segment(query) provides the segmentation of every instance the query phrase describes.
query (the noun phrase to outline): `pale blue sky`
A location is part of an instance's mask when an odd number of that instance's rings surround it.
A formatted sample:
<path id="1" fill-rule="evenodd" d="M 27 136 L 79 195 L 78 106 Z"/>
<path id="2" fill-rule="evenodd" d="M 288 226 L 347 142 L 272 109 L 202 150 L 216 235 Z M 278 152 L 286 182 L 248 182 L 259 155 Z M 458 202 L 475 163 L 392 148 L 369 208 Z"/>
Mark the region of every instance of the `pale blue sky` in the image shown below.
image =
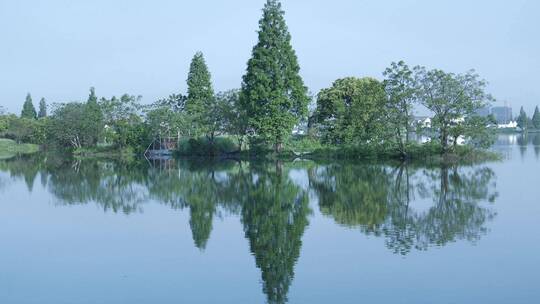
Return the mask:
<path id="1" fill-rule="evenodd" d="M 87 1 L 63 0 L 0 0 L 0 104 L 12 112 L 19 112 L 27 92 L 32 92 L 35 104 L 43 95 L 50 103 L 86 99 L 89 86 L 95 86 L 99 96 L 119 95 L 125 92 L 143 96 L 143 100 L 148 103 L 174 92 L 185 92 L 185 81 L 190 60 L 197 50 L 203 51 L 212 74 L 216 91 L 239 87 L 252 47 L 256 41 L 256 32 L 264 0 L 130 1 L 99 0 Z M 354 0 L 283 0 L 286 16 L 300 62 L 305 83 L 314 94 L 342 76 L 373 76 L 378 78 L 391 61 L 404 60 L 411 65 L 423 65 L 459 73 L 474 67 L 490 84 L 489 90 L 497 99 L 509 101 L 516 111 L 521 104 L 530 112 L 540 101 L 540 0 L 484 1 L 459 0 L 445 1 L 421 0 L 369 1 Z"/>

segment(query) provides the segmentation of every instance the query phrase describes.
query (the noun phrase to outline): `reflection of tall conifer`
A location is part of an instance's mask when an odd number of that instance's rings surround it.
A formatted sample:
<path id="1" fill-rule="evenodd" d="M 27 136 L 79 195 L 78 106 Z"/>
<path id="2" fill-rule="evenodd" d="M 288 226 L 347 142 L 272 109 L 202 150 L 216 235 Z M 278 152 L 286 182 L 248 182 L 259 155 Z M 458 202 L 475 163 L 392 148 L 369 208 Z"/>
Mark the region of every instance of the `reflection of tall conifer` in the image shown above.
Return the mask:
<path id="1" fill-rule="evenodd" d="M 206 202 L 200 201 L 197 203 L 190 202 L 190 221 L 189 221 L 193 239 L 196 247 L 202 250 L 205 249 L 211 233 L 212 227 L 213 215 L 215 211 L 215 207 L 213 202 L 206 201 Z"/>
<path id="2" fill-rule="evenodd" d="M 263 288 L 269 303 L 287 303 L 287 294 L 294 275 L 294 266 L 299 256 L 302 243 L 301 238 L 308 223 L 307 216 L 309 212 L 307 193 L 294 184 L 287 178 L 266 171 L 256 175 L 259 178 L 254 178 L 247 195 L 249 199 L 242 209 L 242 220 L 246 237 L 249 239 L 251 249 L 256 259 L 256 265 L 262 271 Z"/>

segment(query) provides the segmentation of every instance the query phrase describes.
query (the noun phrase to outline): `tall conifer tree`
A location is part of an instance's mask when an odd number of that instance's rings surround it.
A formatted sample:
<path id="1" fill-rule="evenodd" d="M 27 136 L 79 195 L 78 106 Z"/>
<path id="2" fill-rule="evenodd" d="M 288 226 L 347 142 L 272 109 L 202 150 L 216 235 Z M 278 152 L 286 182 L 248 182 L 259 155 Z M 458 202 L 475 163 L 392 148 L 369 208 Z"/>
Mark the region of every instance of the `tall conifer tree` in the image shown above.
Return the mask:
<path id="1" fill-rule="evenodd" d="M 209 131 L 210 127 L 209 114 L 215 106 L 214 92 L 211 80 L 211 75 L 209 71 L 202 52 L 197 52 L 193 58 L 191 63 L 187 81 L 188 89 L 188 94 L 185 107 L 187 112 L 193 120 L 193 135 L 198 136 L 205 134 Z"/>
<path id="2" fill-rule="evenodd" d="M 535 109 L 532 119 L 532 124 L 535 129 L 540 130 L 540 111 L 538 106 L 536 106 Z"/>
<path id="3" fill-rule="evenodd" d="M 36 119 L 37 115 L 35 108 L 33 104 L 31 96 L 29 92 L 26 97 L 25 103 L 23 104 L 23 108 L 21 113 L 21 117 L 24 118 L 32 119 Z"/>
<path id="4" fill-rule="evenodd" d="M 104 123 L 104 119 L 95 91 L 94 87 L 91 87 L 89 97 L 87 102 L 84 108 L 84 114 L 83 123 L 84 135 L 83 144 L 89 146 L 95 146 L 98 142 L 103 131 Z"/>
<path id="5" fill-rule="evenodd" d="M 301 119 L 307 115 L 307 106 L 309 102 L 307 90 L 299 73 L 300 69 L 295 52 L 291 44 L 291 36 L 288 30 L 280 2 L 276 0 L 267 0 L 263 10 L 263 16 L 259 23 L 258 42 L 252 50 L 252 56 L 248 63 L 246 74 L 243 78 L 241 97 L 241 103 L 248 115 L 250 125 L 257 135 L 274 145 L 277 152 L 281 151 L 283 141 L 291 134 L 292 129 Z"/>
<path id="6" fill-rule="evenodd" d="M 518 115 L 517 121 L 518 127 L 524 130 L 528 128 L 528 118 L 526 112 L 525 112 L 523 107 L 521 107 L 519 117 Z"/>
<path id="7" fill-rule="evenodd" d="M 38 119 L 39 118 L 43 118 L 47 116 L 47 106 L 45 98 L 41 98 L 39 105 Z"/>

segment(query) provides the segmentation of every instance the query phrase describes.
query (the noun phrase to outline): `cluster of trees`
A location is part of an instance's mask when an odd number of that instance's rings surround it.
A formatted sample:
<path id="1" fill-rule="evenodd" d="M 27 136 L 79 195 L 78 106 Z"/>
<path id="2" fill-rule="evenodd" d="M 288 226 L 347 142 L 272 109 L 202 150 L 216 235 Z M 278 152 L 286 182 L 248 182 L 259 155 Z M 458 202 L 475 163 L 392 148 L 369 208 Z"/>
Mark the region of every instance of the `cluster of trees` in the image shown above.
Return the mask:
<path id="1" fill-rule="evenodd" d="M 529 130 L 531 129 L 540 130 L 540 111 L 538 106 L 536 106 L 534 112 L 533 117 L 529 118 L 523 107 L 521 107 L 519 117 L 518 115 L 516 122 L 517 120 L 518 127 L 523 130 Z"/>
<path id="2" fill-rule="evenodd" d="M 238 149 L 242 150 L 249 141 L 250 147 L 272 148 L 278 153 L 282 151 L 294 128 L 305 125 L 311 138 L 328 145 L 368 146 L 389 148 L 406 157 L 412 143 L 408 135 L 415 130 L 413 117 L 415 106 L 422 105 L 435 115 L 427 132 L 446 154 L 462 137 L 475 146 L 486 146 L 492 142 L 490 120 L 473 114 L 492 99 L 485 91 L 486 83 L 472 71 L 462 74 L 449 73 L 439 70 L 428 70 L 422 67 L 409 68 L 404 62 L 393 63 L 384 73 L 384 80 L 350 77 L 336 80 L 330 88 L 323 89 L 313 101 L 299 73 L 300 69 L 280 3 L 276 0 L 267 0 L 259 23 L 258 42 L 253 48 L 240 89 L 215 94 L 209 70 L 202 53 L 197 53 L 192 59 L 187 81 L 187 94 L 174 94 L 145 107 L 141 106 L 137 97 L 126 95 L 116 98 L 98 100 L 92 88 L 88 101 L 56 105 L 48 122 L 37 126 L 39 135 L 25 139 L 44 141 L 77 148 L 94 146 L 99 142 L 111 143 L 119 147 L 142 147 L 157 136 L 186 137 L 194 144 L 203 137 L 213 147 L 217 136 L 224 135 L 237 139 Z M 47 118 L 45 100 L 41 101 L 38 115 L 30 99 L 26 99 L 21 118 L 33 120 Z"/>
<path id="3" fill-rule="evenodd" d="M 410 133 L 422 125 L 415 126 L 414 111 L 416 105 L 422 105 L 434 114 L 429 126 L 424 126 L 434 142 L 438 143 L 444 153 L 457 144 L 460 137 L 477 146 L 488 146 L 493 140 L 492 133 L 494 125 L 489 118 L 483 118 L 474 113 L 491 101 L 492 97 L 485 92 L 486 82 L 482 80 L 472 71 L 461 74 L 448 73 L 441 70 L 428 70 L 423 67 L 410 68 L 401 61 L 393 64 L 384 71 L 384 81 L 379 81 L 373 78 L 345 78 L 337 80 L 330 88 L 324 89 L 317 95 L 317 108 L 311 121 L 313 126 L 318 127 L 323 140 L 335 144 L 356 144 L 387 145 L 393 147 L 403 155 L 407 155 L 407 147 L 411 144 Z"/>
<path id="4" fill-rule="evenodd" d="M 12 114 L 7 114 L 4 109 L 0 109 L 0 137 L 12 138 L 18 142 L 26 142 L 30 143 L 43 144 L 45 140 L 45 126 L 47 115 L 47 104 L 45 99 L 41 98 L 39 105 L 39 113 L 35 108 L 33 104 L 31 94 L 28 93 L 25 100 L 22 111 L 20 116 Z"/>
<path id="5" fill-rule="evenodd" d="M 20 142 L 27 142 L 50 146 L 70 147 L 75 148 L 94 147 L 99 143 L 113 143 L 121 147 L 132 145 L 141 134 L 134 135 L 133 128 L 142 121 L 139 103 L 140 97 L 131 96 L 126 94 L 119 98 L 113 97 L 109 99 L 104 98 L 98 99 L 94 88 L 90 88 L 90 93 L 86 102 L 53 103 L 50 115 L 48 113 L 48 106 L 45 99 L 41 99 L 38 113 L 34 107 L 30 94 L 27 95 L 20 117 L 12 115 L 0 115 L 0 136 L 12 138 Z"/>

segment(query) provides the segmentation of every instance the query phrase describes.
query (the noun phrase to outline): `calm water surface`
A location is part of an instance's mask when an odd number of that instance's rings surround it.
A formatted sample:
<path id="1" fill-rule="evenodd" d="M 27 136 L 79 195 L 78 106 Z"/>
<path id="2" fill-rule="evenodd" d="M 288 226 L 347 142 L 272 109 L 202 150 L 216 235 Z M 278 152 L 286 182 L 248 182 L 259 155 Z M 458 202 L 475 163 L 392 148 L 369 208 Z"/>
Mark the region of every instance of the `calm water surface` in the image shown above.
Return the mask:
<path id="1" fill-rule="evenodd" d="M 205 162 L 201 160 L 127 163 L 96 161 L 76 161 L 43 155 L 0 161 L 0 303 L 385 303 L 540 303 L 540 136 L 502 135 L 494 148 L 504 155 L 505 161 L 478 165 L 432 166 L 391 163 L 320 163 L 301 161 L 287 163 Z"/>

